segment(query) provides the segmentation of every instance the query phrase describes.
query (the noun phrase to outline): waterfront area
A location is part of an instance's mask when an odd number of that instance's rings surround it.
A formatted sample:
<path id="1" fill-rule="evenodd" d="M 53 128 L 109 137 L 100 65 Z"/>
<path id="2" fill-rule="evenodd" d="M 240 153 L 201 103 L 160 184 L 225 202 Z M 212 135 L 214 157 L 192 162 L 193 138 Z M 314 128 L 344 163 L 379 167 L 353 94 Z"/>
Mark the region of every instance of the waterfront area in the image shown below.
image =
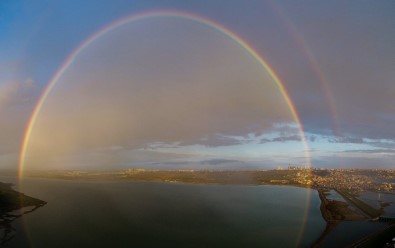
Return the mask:
<path id="1" fill-rule="evenodd" d="M 264 185 L 289 186 L 316 189 L 321 202 L 320 209 L 321 214 L 326 223 L 326 227 L 322 234 L 314 243 L 315 247 L 324 247 L 331 240 L 337 240 L 346 244 L 356 242 L 362 243 L 370 241 L 369 235 L 376 233 L 371 239 L 379 235 L 381 229 L 388 232 L 388 220 L 384 220 L 383 216 L 391 217 L 393 212 L 395 196 L 393 191 L 394 185 L 393 181 L 395 173 L 393 170 L 332 169 L 312 169 L 297 167 L 291 167 L 286 170 L 281 169 L 260 171 L 227 171 L 205 170 L 170 170 L 164 171 L 158 170 L 130 169 L 114 171 L 34 171 L 25 173 L 30 177 L 49 178 L 77 181 L 99 181 L 103 180 L 118 181 L 162 182 L 172 184 L 184 184 L 247 185 L 251 186 Z M 343 241 L 339 240 L 337 229 L 342 229 L 345 223 L 357 222 L 361 226 L 367 226 L 360 233 L 356 232 Z M 384 194 L 388 197 L 383 197 L 377 200 L 373 199 L 375 194 Z M 383 240 L 378 240 L 380 245 Z M 370 197 L 370 201 L 365 200 Z"/>
<path id="2" fill-rule="evenodd" d="M 393 208 L 393 198 L 387 197 L 385 201 L 379 200 L 376 202 L 374 199 L 367 202 L 368 194 L 374 194 L 381 193 L 395 196 L 393 179 L 395 176 L 394 170 L 370 170 L 348 169 L 312 169 L 295 167 L 291 167 L 286 170 L 236 171 L 201 170 L 168 170 L 164 171 L 158 170 L 132 169 L 113 171 L 34 171 L 26 173 L 29 177 L 54 178 L 68 180 L 110 180 L 156 182 L 177 183 L 208 184 L 243 185 L 277 185 L 302 187 L 316 189 L 318 192 L 322 203 L 321 210 L 324 219 L 329 223 L 347 220 L 351 221 L 356 220 L 375 220 L 384 214 L 384 209 Z"/>
<path id="3" fill-rule="evenodd" d="M 321 189 L 336 189 L 345 190 L 352 194 L 356 194 L 367 191 L 394 193 L 395 185 L 395 170 L 361 169 L 330 169 L 316 168 L 296 167 L 292 166 L 287 169 L 267 170 L 160 170 L 152 170 L 137 168 L 111 171 L 97 170 L 56 170 L 42 171 L 38 170 L 25 172 L 25 176 L 36 177 L 65 179 L 68 180 L 124 180 L 145 181 L 170 182 L 213 184 L 269 185 L 289 185 Z"/>

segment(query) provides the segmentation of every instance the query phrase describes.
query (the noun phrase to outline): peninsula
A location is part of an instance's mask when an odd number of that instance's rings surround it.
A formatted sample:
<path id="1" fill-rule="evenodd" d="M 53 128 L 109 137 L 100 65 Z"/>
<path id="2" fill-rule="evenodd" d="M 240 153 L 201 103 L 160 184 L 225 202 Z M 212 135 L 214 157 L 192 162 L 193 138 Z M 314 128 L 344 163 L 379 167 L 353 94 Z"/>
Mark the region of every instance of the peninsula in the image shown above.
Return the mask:
<path id="1" fill-rule="evenodd" d="M 46 203 L 45 201 L 37 199 L 16 191 L 12 189 L 12 184 L 0 182 L 0 240 L 0 244 L 3 244 L 12 239 L 15 234 L 15 229 L 11 226 L 11 222 L 25 214 L 35 211 L 36 209 L 45 205 Z"/>

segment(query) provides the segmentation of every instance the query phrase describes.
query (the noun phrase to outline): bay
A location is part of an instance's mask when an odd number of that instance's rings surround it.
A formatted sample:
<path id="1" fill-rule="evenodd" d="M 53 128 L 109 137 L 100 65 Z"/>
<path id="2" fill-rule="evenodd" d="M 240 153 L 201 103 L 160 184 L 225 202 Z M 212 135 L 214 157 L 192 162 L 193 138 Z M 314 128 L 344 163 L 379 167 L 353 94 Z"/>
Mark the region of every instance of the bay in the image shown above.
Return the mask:
<path id="1" fill-rule="evenodd" d="M 28 195 L 47 201 L 48 204 L 12 223 L 16 230 L 15 237 L 6 244 L 7 247 L 208 247 L 308 247 L 320 236 L 326 225 L 319 210 L 320 200 L 315 190 L 295 187 L 277 186 L 248 186 L 184 184 L 141 182 L 129 182 L 70 181 L 50 179 L 26 179 L 17 186 L 18 190 Z"/>

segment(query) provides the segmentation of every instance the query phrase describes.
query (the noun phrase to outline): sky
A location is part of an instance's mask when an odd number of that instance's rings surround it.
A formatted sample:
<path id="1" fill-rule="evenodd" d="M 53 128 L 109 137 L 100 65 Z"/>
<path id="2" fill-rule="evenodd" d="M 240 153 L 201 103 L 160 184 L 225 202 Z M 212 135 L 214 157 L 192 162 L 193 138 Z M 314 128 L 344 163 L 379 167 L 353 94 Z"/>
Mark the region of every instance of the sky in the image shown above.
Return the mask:
<path id="1" fill-rule="evenodd" d="M 169 1 L 92 1 L 34 1 L 2 0 L 0 7 L 0 168 L 17 168 L 22 146 L 29 120 L 45 88 L 69 56 L 85 41 L 104 27 L 123 18 L 148 12 L 164 10 L 194 15 L 211 20 L 246 41 L 273 70 L 284 86 L 300 119 L 298 124 L 271 74 L 258 63 L 251 54 L 228 36 L 211 27 L 186 18 L 158 16 L 128 23 L 101 36 L 83 49 L 64 72 L 46 99 L 33 127 L 25 155 L 25 169 L 103 168 L 107 169 L 137 167 L 161 169 L 207 168 L 212 169 L 265 169 L 280 166 L 310 164 L 315 167 L 394 168 L 395 154 L 395 45 L 395 2 L 391 1 Z M 303 138 L 300 132 L 301 126 L 304 130 Z"/>

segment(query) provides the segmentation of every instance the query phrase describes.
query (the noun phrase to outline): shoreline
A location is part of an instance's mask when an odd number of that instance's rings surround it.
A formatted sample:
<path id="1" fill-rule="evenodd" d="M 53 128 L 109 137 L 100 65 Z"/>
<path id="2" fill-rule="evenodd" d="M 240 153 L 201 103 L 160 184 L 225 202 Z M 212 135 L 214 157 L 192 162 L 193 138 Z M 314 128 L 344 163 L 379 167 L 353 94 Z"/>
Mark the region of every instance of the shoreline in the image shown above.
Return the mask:
<path id="1" fill-rule="evenodd" d="M 13 221 L 44 206 L 48 203 L 45 201 L 25 195 L 25 194 L 20 192 L 13 189 L 14 185 L 10 183 L 6 183 L 0 182 L 0 199 L 1 203 L 0 216 L 0 230 L 2 234 L 0 238 L 0 246 L 4 244 L 13 238 L 15 234 L 15 229 L 11 225 Z M 31 208 L 32 208 L 27 210 L 24 208 Z"/>
<path id="2" fill-rule="evenodd" d="M 325 195 L 325 191 L 322 189 L 316 189 L 319 195 L 319 196 L 321 203 L 320 207 L 321 215 L 325 221 L 326 223 L 326 227 L 318 239 L 312 244 L 311 248 L 316 248 L 320 246 L 326 239 L 333 230 L 338 224 L 342 222 L 341 220 L 335 220 L 333 219 L 331 214 L 327 208 L 328 200 Z"/>
<path id="3" fill-rule="evenodd" d="M 310 247 L 319 247 L 328 237 L 336 227 L 340 223 L 344 220 L 360 220 L 367 219 L 349 210 L 347 204 L 332 200 L 327 199 L 326 196 L 327 190 L 322 188 L 318 188 L 311 185 L 297 184 L 292 182 L 282 183 L 274 183 L 266 180 L 262 181 L 240 180 L 230 181 L 218 180 L 217 182 L 214 178 L 181 178 L 173 177 L 165 180 L 165 177 L 147 178 L 113 177 L 107 177 L 103 176 L 95 177 L 72 176 L 68 177 L 52 176 L 42 176 L 34 175 L 26 177 L 33 179 L 45 179 L 65 181 L 88 182 L 96 182 L 100 181 L 126 183 L 128 182 L 135 183 L 153 183 L 181 185 L 205 185 L 209 186 L 213 185 L 218 186 L 249 186 L 247 187 L 255 186 L 281 186 L 302 188 L 316 190 L 320 199 L 320 210 L 322 218 L 326 223 L 326 227 Z"/>

